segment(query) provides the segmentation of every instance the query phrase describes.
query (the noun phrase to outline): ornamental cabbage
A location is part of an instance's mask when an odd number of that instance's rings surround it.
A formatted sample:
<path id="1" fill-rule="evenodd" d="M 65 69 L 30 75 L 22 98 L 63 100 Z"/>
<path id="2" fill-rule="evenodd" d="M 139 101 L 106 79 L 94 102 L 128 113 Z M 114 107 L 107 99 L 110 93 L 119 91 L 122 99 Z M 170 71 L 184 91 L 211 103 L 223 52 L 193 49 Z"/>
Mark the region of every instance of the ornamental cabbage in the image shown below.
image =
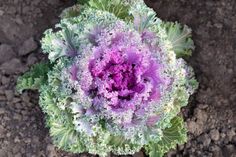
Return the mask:
<path id="1" fill-rule="evenodd" d="M 46 122 L 55 145 L 64 150 L 76 153 L 87 152 L 104 156 L 111 152 L 118 155 L 133 154 L 143 148 L 152 157 L 162 156 L 170 149 L 186 141 L 186 130 L 183 123 L 183 119 L 178 115 L 180 108 L 187 105 L 189 97 L 199 85 L 193 75 L 193 71 L 181 57 L 189 57 L 194 48 L 190 29 L 177 23 L 165 22 L 156 17 L 155 12 L 149 8 L 140 0 L 133 2 L 121 0 L 89 0 L 67 9 L 62 14 L 60 23 L 56 25 L 57 31 L 51 29 L 47 30 L 41 42 L 43 51 L 48 54 L 49 62 L 36 64 L 29 72 L 19 78 L 17 87 L 19 91 L 26 89 L 38 89 L 40 93 L 40 106 L 46 114 Z"/>

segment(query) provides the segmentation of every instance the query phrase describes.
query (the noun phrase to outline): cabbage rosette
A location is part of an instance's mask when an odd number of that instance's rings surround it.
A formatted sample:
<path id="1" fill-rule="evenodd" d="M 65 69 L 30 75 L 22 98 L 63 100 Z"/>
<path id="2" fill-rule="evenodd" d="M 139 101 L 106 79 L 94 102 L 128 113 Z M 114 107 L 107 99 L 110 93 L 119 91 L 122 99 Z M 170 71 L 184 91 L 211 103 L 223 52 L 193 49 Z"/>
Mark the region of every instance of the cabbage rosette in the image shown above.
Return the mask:
<path id="1" fill-rule="evenodd" d="M 60 23 L 56 25 L 56 31 L 51 29 L 47 30 L 44 37 L 41 41 L 43 52 L 48 54 L 50 62 L 37 64 L 26 74 L 19 78 L 17 88 L 21 91 L 25 89 L 38 89 L 40 93 L 40 106 L 46 114 L 46 123 L 55 144 L 60 148 L 70 152 L 78 153 L 87 152 L 104 156 L 111 152 L 118 155 L 133 154 L 144 148 L 146 153 L 153 157 L 163 156 L 165 152 L 185 142 L 187 138 L 182 116 L 178 116 L 180 108 L 187 105 L 189 97 L 194 91 L 198 85 L 193 75 L 193 71 L 182 58 L 190 56 L 194 47 L 191 38 L 191 30 L 186 26 L 182 26 L 177 23 L 165 22 L 156 17 L 155 12 L 149 8 L 140 0 L 134 2 L 118 0 L 92 0 L 86 1 L 65 10 L 62 14 Z"/>

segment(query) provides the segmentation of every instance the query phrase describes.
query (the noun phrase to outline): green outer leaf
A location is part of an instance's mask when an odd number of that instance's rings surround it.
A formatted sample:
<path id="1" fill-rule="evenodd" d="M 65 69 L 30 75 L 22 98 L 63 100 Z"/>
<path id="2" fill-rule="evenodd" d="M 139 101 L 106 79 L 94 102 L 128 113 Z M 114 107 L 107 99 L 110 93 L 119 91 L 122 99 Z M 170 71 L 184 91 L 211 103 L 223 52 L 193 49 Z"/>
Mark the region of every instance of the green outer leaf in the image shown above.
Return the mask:
<path id="1" fill-rule="evenodd" d="M 194 44 L 191 38 L 191 29 L 185 25 L 182 27 L 179 23 L 167 22 L 163 22 L 163 26 L 165 29 L 167 33 L 167 39 L 171 42 L 173 50 L 176 54 L 177 58 L 187 57 L 192 55 L 192 51 L 194 48 Z"/>
<path id="2" fill-rule="evenodd" d="M 147 146 L 146 150 L 148 150 L 149 156 L 152 157 L 161 157 L 167 152 L 171 149 L 176 147 L 177 144 L 183 144 L 187 139 L 187 130 L 185 129 L 183 119 L 180 117 L 176 117 L 171 120 L 172 127 L 171 125 L 171 127 L 164 130 L 163 131 L 163 135 L 162 140 L 157 143 L 151 143 Z"/>
<path id="3" fill-rule="evenodd" d="M 111 13 L 112 13 L 119 18 L 124 19 L 128 19 L 132 18 L 129 13 L 130 6 L 126 4 L 121 0 L 90 0 L 88 3 L 92 8 L 100 10 L 107 11 Z"/>
<path id="4" fill-rule="evenodd" d="M 71 18 L 79 16 L 81 12 L 82 12 L 84 7 L 81 5 L 75 5 L 73 6 L 68 8 L 64 10 L 63 11 L 60 16 L 62 19 L 65 18 Z"/>
<path id="5" fill-rule="evenodd" d="M 78 4 L 79 4 L 83 5 L 88 4 L 89 0 L 77 0 Z"/>
<path id="6" fill-rule="evenodd" d="M 17 85 L 16 87 L 17 91 L 21 92 L 26 89 L 40 89 L 40 87 L 46 83 L 47 83 L 47 73 L 49 72 L 51 68 L 51 64 L 49 63 L 38 63 L 33 66 L 30 71 L 25 73 L 23 76 L 19 77 L 17 81 Z"/>
<path id="7" fill-rule="evenodd" d="M 60 110 L 56 104 L 58 103 L 53 99 L 57 96 L 54 95 L 56 95 L 52 90 L 51 86 L 46 85 L 42 86 L 42 87 L 40 91 L 40 105 L 42 109 L 46 115 L 46 123 L 50 130 L 50 135 L 51 135 L 53 139 L 53 143 L 63 150 L 70 151 L 78 153 L 83 152 L 85 151 L 85 147 L 80 141 L 78 133 L 75 131 L 73 123 L 73 118 L 71 114 L 68 110 Z"/>

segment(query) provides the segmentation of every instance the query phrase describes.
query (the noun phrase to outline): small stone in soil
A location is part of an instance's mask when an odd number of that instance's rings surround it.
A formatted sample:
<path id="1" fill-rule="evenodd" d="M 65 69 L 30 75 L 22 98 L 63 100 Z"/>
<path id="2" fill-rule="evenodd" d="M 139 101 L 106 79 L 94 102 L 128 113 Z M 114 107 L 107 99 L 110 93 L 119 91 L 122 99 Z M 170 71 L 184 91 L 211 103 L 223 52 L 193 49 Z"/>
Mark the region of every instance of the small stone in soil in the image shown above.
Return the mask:
<path id="1" fill-rule="evenodd" d="M 21 97 L 23 101 L 24 102 L 28 103 L 30 101 L 30 97 L 29 97 L 27 92 L 24 92 Z"/>
<path id="2" fill-rule="evenodd" d="M 6 99 L 6 97 L 2 95 L 0 95 L 0 101 L 5 101 Z"/>
<path id="3" fill-rule="evenodd" d="M 212 140 L 217 141 L 219 140 L 220 136 L 219 131 L 215 129 L 210 131 L 210 136 Z"/>
<path id="4" fill-rule="evenodd" d="M 2 10 L 0 10 L 0 15 L 1 17 L 4 13 L 4 11 Z"/>
<path id="5" fill-rule="evenodd" d="M 231 157 L 232 155 L 236 153 L 236 147 L 233 145 L 232 144 L 225 146 L 223 149 L 224 155 Z"/>
<path id="6" fill-rule="evenodd" d="M 10 45 L 5 44 L 1 44 L 3 45 L 0 45 L 0 64 L 1 64 L 9 60 L 14 57 L 15 57 L 15 53 Z"/>
<path id="7" fill-rule="evenodd" d="M 3 76 L 1 80 L 2 84 L 4 85 L 9 84 L 10 80 L 10 78 L 5 76 Z"/>
<path id="8" fill-rule="evenodd" d="M 30 38 L 23 43 L 22 47 L 20 47 L 19 51 L 19 55 L 22 56 L 26 55 L 33 51 L 37 49 L 38 45 L 37 44 L 34 40 L 32 36 L 31 38 Z"/>
<path id="9" fill-rule="evenodd" d="M 14 96 L 14 92 L 11 90 L 6 90 L 5 93 L 7 100 L 10 101 L 12 100 Z"/>
<path id="10" fill-rule="evenodd" d="M 143 151 L 142 153 L 141 151 L 136 153 L 132 156 L 135 157 L 144 157 Z"/>
<path id="11" fill-rule="evenodd" d="M 203 145 L 205 148 L 208 147 L 211 142 L 211 139 L 208 134 L 204 134 L 202 135 L 198 138 L 198 142 L 201 143 L 203 143 Z"/>
<path id="12" fill-rule="evenodd" d="M 33 53 L 29 55 L 27 59 L 27 65 L 32 65 L 36 63 L 38 59 L 35 57 L 34 53 Z"/>
<path id="13" fill-rule="evenodd" d="M 188 121 L 187 124 L 188 129 L 190 133 L 197 135 L 200 135 L 203 131 L 203 125 L 198 123 L 194 121 Z"/>
<path id="14" fill-rule="evenodd" d="M 4 71 L 4 73 L 8 74 L 12 74 L 20 72 L 26 71 L 26 67 L 22 64 L 20 60 L 16 58 L 11 59 L 10 61 L 3 64 L 2 65 L 0 68 L 0 69 Z"/>
<path id="15" fill-rule="evenodd" d="M 16 143 L 20 142 L 20 140 L 18 136 L 16 136 L 14 140 L 15 144 Z"/>
<path id="16" fill-rule="evenodd" d="M 233 130 L 232 128 L 227 131 L 227 136 L 230 142 L 231 141 L 232 141 L 233 138 L 236 134 L 234 130 L 234 128 Z"/>
<path id="17" fill-rule="evenodd" d="M 0 115 L 5 113 L 5 109 L 4 108 L 0 108 Z"/>

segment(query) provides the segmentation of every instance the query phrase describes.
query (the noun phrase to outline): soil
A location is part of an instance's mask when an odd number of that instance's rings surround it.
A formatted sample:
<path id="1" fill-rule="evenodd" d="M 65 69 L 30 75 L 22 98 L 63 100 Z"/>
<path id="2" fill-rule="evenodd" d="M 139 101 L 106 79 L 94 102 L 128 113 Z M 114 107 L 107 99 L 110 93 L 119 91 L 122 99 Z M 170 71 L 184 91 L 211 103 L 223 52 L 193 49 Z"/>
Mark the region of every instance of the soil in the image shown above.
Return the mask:
<path id="1" fill-rule="evenodd" d="M 191 27 L 193 31 L 193 37 L 196 47 L 192 57 L 186 61 L 193 66 L 198 80 L 200 84 L 198 91 L 190 98 L 188 106 L 182 109 L 188 131 L 188 142 L 167 153 L 166 156 L 170 157 L 175 156 L 180 157 L 184 156 L 189 157 L 236 157 L 236 69 L 234 65 L 236 62 L 236 0 L 207 0 L 203 1 L 195 0 L 146 0 L 147 4 L 151 7 L 155 9 L 159 17 L 165 20 L 178 21 Z M 84 154 L 72 154 L 61 151 L 54 147 L 47 129 L 44 124 L 44 115 L 38 105 L 38 93 L 34 91 L 27 91 L 20 95 L 15 90 L 16 80 L 22 73 L 26 71 L 35 63 L 46 58 L 41 52 L 40 45 L 40 40 L 43 34 L 46 29 L 54 26 L 59 20 L 59 16 L 62 10 L 68 6 L 72 6 L 75 2 L 71 0 L 0 0 L 0 157 L 91 157 L 94 155 Z M 144 153 L 140 152 L 133 157 L 144 157 Z"/>

